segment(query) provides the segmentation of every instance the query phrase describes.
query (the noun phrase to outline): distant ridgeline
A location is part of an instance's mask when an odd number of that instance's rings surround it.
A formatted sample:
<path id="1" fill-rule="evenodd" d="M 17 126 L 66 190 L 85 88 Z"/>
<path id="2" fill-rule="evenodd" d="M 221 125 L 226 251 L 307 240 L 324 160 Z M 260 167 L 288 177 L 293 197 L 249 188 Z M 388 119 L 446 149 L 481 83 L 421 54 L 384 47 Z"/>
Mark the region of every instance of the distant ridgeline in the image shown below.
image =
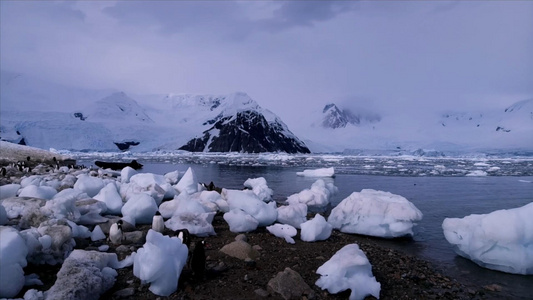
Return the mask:
<path id="1" fill-rule="evenodd" d="M 277 120 L 269 123 L 262 114 L 256 111 L 249 110 L 240 112 L 233 116 L 229 116 L 222 118 L 215 122 L 211 128 L 203 132 L 203 136 L 192 139 L 186 144 L 178 149 L 194 152 L 238 152 L 249 153 L 272 152 L 303 153 L 310 153 L 310 150 L 288 130 L 286 126 Z"/>

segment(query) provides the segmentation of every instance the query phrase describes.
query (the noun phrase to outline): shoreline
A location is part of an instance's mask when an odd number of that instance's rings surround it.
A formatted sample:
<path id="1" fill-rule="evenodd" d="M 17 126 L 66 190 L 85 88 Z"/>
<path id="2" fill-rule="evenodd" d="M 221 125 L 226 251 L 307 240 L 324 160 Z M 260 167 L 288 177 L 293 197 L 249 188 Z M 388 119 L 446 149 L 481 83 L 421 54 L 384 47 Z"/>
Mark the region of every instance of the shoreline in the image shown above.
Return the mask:
<path id="1" fill-rule="evenodd" d="M 102 295 L 101 299 L 222 299 L 230 298 L 237 299 L 281 299 L 280 295 L 267 292 L 267 282 L 278 273 L 289 267 L 301 275 L 307 284 L 315 293 L 314 299 L 346 299 L 349 295 L 350 291 L 331 295 L 314 284 L 319 277 L 315 272 L 324 263 L 339 249 L 348 244 L 357 243 L 369 259 L 373 274 L 381 285 L 380 299 L 514 299 L 497 285 L 482 286 L 473 282 L 448 276 L 442 270 L 438 270 L 431 262 L 410 254 L 381 245 L 378 238 L 358 235 L 346 234 L 334 230 L 329 240 L 309 243 L 301 241 L 298 234 L 295 238 L 296 244 L 288 244 L 282 239 L 271 234 L 263 227 L 246 234 L 250 245 L 260 247 L 260 258 L 252 263 L 243 261 L 227 256 L 218 250 L 233 241 L 238 234 L 229 231 L 229 227 L 219 212 L 212 223 L 217 234 L 204 239 L 209 245 L 206 250 L 208 271 L 222 266 L 222 271 L 210 276 L 199 282 L 192 280 L 189 268 L 185 267 L 180 278 L 178 290 L 168 297 L 160 297 L 151 293 L 133 274 L 133 266 L 118 270 L 115 286 Z M 24 287 L 19 296 L 23 296 L 28 289 L 35 288 L 41 291 L 47 290 L 55 281 L 55 275 L 60 267 L 28 265 L 26 274 L 37 273 L 45 285 Z M 144 245 L 144 239 L 118 251 L 111 243 L 108 252 L 117 253 L 121 260 Z M 96 250 L 99 245 L 108 244 L 106 240 L 94 242 L 87 239 L 84 241 L 77 240 L 76 249 Z M 34 174 L 20 172 L 9 178 L 3 178 L 1 185 L 8 181 L 19 181 L 24 176 Z M 146 235 L 150 225 L 139 225 L 134 229 Z M 202 238 L 192 237 L 191 245 Z M 133 292 L 124 298 L 125 291 Z M 173 231 L 167 230 L 166 234 L 173 235 Z M 260 295 L 257 291 L 266 291 Z M 46 170 L 42 175 L 48 174 Z"/>

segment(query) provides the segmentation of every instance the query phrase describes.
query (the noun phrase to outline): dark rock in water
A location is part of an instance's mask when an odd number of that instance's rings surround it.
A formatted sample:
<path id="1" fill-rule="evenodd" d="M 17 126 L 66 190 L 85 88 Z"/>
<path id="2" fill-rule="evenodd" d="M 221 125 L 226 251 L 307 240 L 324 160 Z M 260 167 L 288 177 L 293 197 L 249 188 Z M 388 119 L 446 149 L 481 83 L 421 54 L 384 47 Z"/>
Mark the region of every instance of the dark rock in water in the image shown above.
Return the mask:
<path id="1" fill-rule="evenodd" d="M 233 116 L 225 117 L 215 122 L 213 126 L 208 130 L 204 131 L 202 137 L 192 139 L 185 145 L 178 149 L 194 152 L 234 152 L 249 153 L 272 152 L 303 153 L 310 153 L 310 151 L 303 142 L 296 137 L 287 129 L 286 125 L 277 120 L 268 122 L 262 114 L 253 110 L 239 112 Z"/>
<path id="2" fill-rule="evenodd" d="M 113 162 L 95 161 L 95 165 L 99 167 L 104 169 L 121 170 L 126 167 L 128 166 L 136 170 L 140 169 L 144 166 L 135 160 L 132 160 L 132 161 L 128 163 L 118 162 Z"/>
<path id="3" fill-rule="evenodd" d="M 114 142 L 114 143 L 118 148 L 118 149 L 122 151 L 126 151 L 130 149 L 131 146 L 136 146 L 140 144 L 140 142 L 134 141 L 127 141 L 125 142 Z"/>

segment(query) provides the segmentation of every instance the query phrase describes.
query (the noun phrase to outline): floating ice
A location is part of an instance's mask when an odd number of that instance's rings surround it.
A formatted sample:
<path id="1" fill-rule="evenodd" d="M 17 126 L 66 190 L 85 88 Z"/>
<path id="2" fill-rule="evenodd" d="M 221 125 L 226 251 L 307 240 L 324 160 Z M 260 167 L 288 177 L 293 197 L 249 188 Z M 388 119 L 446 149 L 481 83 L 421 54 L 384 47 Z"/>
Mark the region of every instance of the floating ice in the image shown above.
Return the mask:
<path id="1" fill-rule="evenodd" d="M 338 188 L 333 185 L 333 183 L 326 183 L 323 179 L 319 179 L 313 183 L 310 189 L 306 189 L 296 194 L 290 195 L 286 201 L 290 204 L 303 203 L 307 205 L 308 207 L 322 209 L 326 207 L 330 202 L 330 197 L 338 192 Z"/>
<path id="2" fill-rule="evenodd" d="M 113 286 L 118 274 L 115 269 L 131 266 L 134 256 L 129 256 L 124 260 L 119 262 L 116 253 L 104 253 L 96 251 L 74 250 L 64 262 L 60 270 L 57 274 L 57 278 L 54 284 L 46 293 L 46 299 L 99 299 L 102 294 Z"/>
<path id="3" fill-rule="evenodd" d="M 408 235 L 413 236 L 412 226 L 414 226 L 413 222 L 420 221 L 423 215 L 414 205 L 404 197 L 387 192 L 370 189 L 364 189 L 360 192 L 355 192 L 340 202 L 331 212 L 328 218 L 328 222 L 333 225 L 333 228 L 338 229 L 342 232 L 368 235 L 389 238 L 398 237 Z"/>
<path id="4" fill-rule="evenodd" d="M 307 221 L 307 205 L 302 203 L 297 203 L 278 207 L 277 209 L 278 213 L 277 221 L 283 224 L 287 224 L 299 229 L 301 228 L 301 224 Z"/>
<path id="5" fill-rule="evenodd" d="M 0 289 L 0 297 L 5 298 L 11 298 L 16 296 L 22 289 L 25 283 L 24 271 L 23 269 L 27 264 L 26 256 L 28 252 L 28 249 L 24 240 L 16 229 L 8 226 L 0 226 L 0 276 L 1 280 Z"/>
<path id="6" fill-rule="evenodd" d="M 0 200 L 12 197 L 15 197 L 21 186 L 20 184 L 8 184 L 0 186 Z"/>
<path id="7" fill-rule="evenodd" d="M 123 216 L 131 218 L 135 224 L 152 224 L 152 219 L 158 209 L 155 201 L 149 194 L 139 193 L 132 196 L 123 206 L 121 210 Z"/>
<path id="8" fill-rule="evenodd" d="M 254 178 L 250 179 L 250 178 L 245 181 L 244 184 L 245 187 L 250 189 L 256 194 L 258 198 L 266 202 L 267 202 L 272 200 L 273 190 L 268 187 L 265 178 L 261 177 L 257 178 Z"/>
<path id="9" fill-rule="evenodd" d="M 161 296 L 168 296 L 178 289 L 178 282 L 181 272 L 187 261 L 188 251 L 187 247 L 183 245 L 180 239 L 176 237 L 169 237 L 150 229 L 146 237 L 146 243 L 138 250 L 134 259 L 133 272 L 136 277 L 140 278 L 143 283 L 151 283 L 149 290 L 155 294 Z"/>
<path id="10" fill-rule="evenodd" d="M 487 172 L 480 170 L 473 170 L 475 171 L 471 171 L 464 176 L 478 177 L 487 176 L 488 174 Z"/>
<path id="11" fill-rule="evenodd" d="M 302 172 L 297 172 L 298 177 L 299 176 L 310 177 L 334 177 L 335 175 L 334 168 L 332 167 L 328 167 L 330 168 L 309 169 L 307 169 Z"/>
<path id="12" fill-rule="evenodd" d="M 453 245 L 455 252 L 473 261 L 483 267 L 509 273 L 520 274 L 533 274 L 533 217 L 533 202 L 518 208 L 498 210 L 487 214 L 474 214 L 461 218 L 446 218 L 443 222 L 442 226 L 446 240 Z"/>
<path id="13" fill-rule="evenodd" d="M 301 231 L 300 236 L 302 241 L 311 242 L 316 241 L 325 240 L 329 238 L 331 234 L 333 226 L 327 222 L 325 218 L 321 214 L 316 214 L 314 218 L 306 222 L 301 224 Z"/>
<path id="14" fill-rule="evenodd" d="M 350 300 L 363 299 L 369 295 L 379 298 L 381 286 L 376 280 L 372 273 L 372 267 L 363 251 L 360 250 L 358 244 L 350 244 L 345 246 L 334 254 L 328 261 L 318 268 L 316 273 L 322 276 L 314 283 L 321 288 L 326 289 L 331 293 L 335 294 L 339 292 L 351 289 Z"/>
<path id="15" fill-rule="evenodd" d="M 27 197 L 45 199 L 47 200 L 52 199 L 55 194 L 57 194 L 57 190 L 52 187 L 46 186 L 45 186 L 28 185 L 20 190 L 19 193 L 19 197 Z"/>
<path id="16" fill-rule="evenodd" d="M 283 238 L 284 238 L 287 243 L 294 244 L 295 242 L 293 238 L 297 233 L 297 230 L 293 226 L 285 224 L 274 224 L 270 226 L 267 226 L 266 229 L 272 234 L 278 237 Z"/>
<path id="17" fill-rule="evenodd" d="M 258 221 L 253 217 L 249 214 L 245 212 L 241 209 L 236 208 L 231 210 L 223 215 L 224 220 L 228 223 L 230 231 L 235 233 L 246 232 L 254 231 L 258 226 Z"/>
<path id="18" fill-rule="evenodd" d="M 84 192 L 88 194 L 89 197 L 93 197 L 98 194 L 99 191 L 104 187 L 104 183 L 102 179 L 97 177 L 93 177 L 86 174 L 81 174 L 77 176 L 77 180 L 75 184 L 74 185 L 74 189 L 76 189 Z"/>
<path id="19" fill-rule="evenodd" d="M 116 215 L 120 214 L 122 209 L 123 203 L 122 199 L 118 191 L 115 183 L 111 182 L 101 189 L 97 195 L 92 198 L 101 201 L 105 203 L 107 208 L 107 212 L 110 214 Z"/>

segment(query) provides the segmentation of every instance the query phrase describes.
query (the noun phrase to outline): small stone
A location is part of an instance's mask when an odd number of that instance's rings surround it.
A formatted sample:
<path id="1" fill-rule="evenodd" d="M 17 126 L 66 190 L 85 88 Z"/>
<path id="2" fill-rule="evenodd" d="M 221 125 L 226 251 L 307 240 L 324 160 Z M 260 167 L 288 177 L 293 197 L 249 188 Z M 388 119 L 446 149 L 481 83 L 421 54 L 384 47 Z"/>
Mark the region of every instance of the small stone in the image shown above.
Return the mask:
<path id="1" fill-rule="evenodd" d="M 235 237 L 235 241 L 242 241 L 247 242 L 248 240 L 247 236 L 244 234 L 240 234 Z"/>
<path id="2" fill-rule="evenodd" d="M 289 268 L 285 268 L 284 272 L 279 272 L 275 277 L 268 282 L 268 289 L 276 293 L 280 294 L 283 299 L 299 299 L 306 294 L 310 300 L 316 296 L 314 292 L 304 280 L 299 273 L 296 272 Z"/>
<path id="3" fill-rule="evenodd" d="M 135 294 L 135 289 L 132 287 L 128 288 L 126 288 L 118 291 L 113 294 L 114 297 L 119 298 L 125 298 L 130 297 Z"/>
<path id="4" fill-rule="evenodd" d="M 318 256 L 316 257 L 315 258 L 315 259 L 320 260 L 324 260 L 326 259 L 322 256 Z"/>
<path id="5" fill-rule="evenodd" d="M 500 292 L 502 290 L 502 286 L 501 286 L 497 284 L 490 284 L 492 285 L 488 285 L 484 286 L 484 289 L 494 292 Z"/>
<path id="6" fill-rule="evenodd" d="M 131 250 L 127 247 L 128 246 L 123 245 L 121 245 L 117 247 L 115 251 L 118 252 L 127 252 Z"/>
<path id="7" fill-rule="evenodd" d="M 263 250 L 262 247 L 258 246 L 260 245 L 255 245 L 251 247 L 253 248 L 253 249 L 257 251 L 259 251 Z"/>
<path id="8" fill-rule="evenodd" d="M 257 289 L 253 292 L 257 295 L 261 297 L 267 297 L 269 296 L 269 292 L 263 289 Z"/>

